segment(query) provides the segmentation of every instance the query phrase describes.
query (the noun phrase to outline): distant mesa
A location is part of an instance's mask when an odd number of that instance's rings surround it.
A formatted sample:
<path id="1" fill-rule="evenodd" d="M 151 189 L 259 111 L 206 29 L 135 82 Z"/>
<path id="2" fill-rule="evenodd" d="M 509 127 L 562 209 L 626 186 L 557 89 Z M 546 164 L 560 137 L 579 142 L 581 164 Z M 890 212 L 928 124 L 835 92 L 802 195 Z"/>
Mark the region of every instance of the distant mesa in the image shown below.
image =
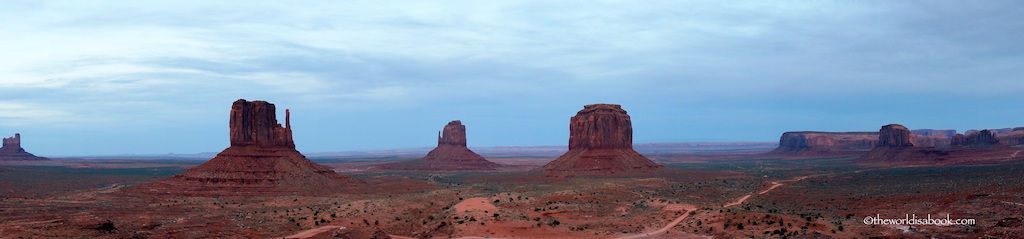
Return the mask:
<path id="1" fill-rule="evenodd" d="M 781 137 L 779 143 L 779 147 L 769 152 L 769 154 L 784 155 L 829 155 L 840 154 L 861 153 L 866 152 L 872 149 L 878 141 L 878 132 L 831 132 L 809 131 L 801 131 L 799 132 L 785 132 Z"/>
<path id="2" fill-rule="evenodd" d="M 898 131 L 883 130 L 888 134 L 883 137 L 879 135 L 884 131 L 843 132 L 802 131 L 786 132 L 780 137 L 779 146 L 767 154 L 770 155 L 793 157 L 817 157 L 840 156 L 851 156 L 862 155 L 875 148 L 878 144 L 893 145 L 912 145 L 920 147 L 950 148 L 952 139 L 956 134 L 956 130 L 949 129 L 945 130 L 924 129 L 912 130 L 908 132 L 898 129 Z M 900 138 L 898 142 L 894 142 L 894 137 Z M 903 127 L 896 125 L 892 125 L 888 127 Z M 897 133 L 901 135 L 888 135 Z M 911 136 L 906 139 L 906 135 Z M 884 138 L 885 142 L 881 142 Z"/>
<path id="3" fill-rule="evenodd" d="M 974 148 L 987 148 L 999 145 L 1000 141 L 997 137 L 995 131 L 987 129 L 971 133 L 963 137 L 953 146 L 961 147 Z"/>
<path id="4" fill-rule="evenodd" d="M 3 138 L 3 143 L 1 148 L 0 146 L 0 161 L 11 161 L 34 160 L 49 160 L 48 158 L 36 156 L 24 150 L 21 146 L 21 139 L 19 133 L 15 133 L 14 137 Z"/>
<path id="5" fill-rule="evenodd" d="M 312 162 L 295 149 L 290 124 L 290 113 L 287 109 L 284 128 L 277 122 L 275 105 L 264 101 L 248 101 L 240 99 L 232 104 L 229 123 L 230 133 L 230 146 L 208 161 L 181 174 L 159 181 L 142 185 L 137 188 L 143 192 L 193 195 L 276 194 L 320 194 L 335 193 L 362 183 L 358 180 L 340 175 L 328 168 Z"/>
<path id="6" fill-rule="evenodd" d="M 483 157 L 474 152 L 467 147 L 466 126 L 462 124 L 460 120 L 455 120 L 448 123 L 438 135 L 438 140 L 437 147 L 429 152 L 426 156 L 417 159 L 381 165 L 377 167 L 378 169 L 391 170 L 416 171 L 491 171 L 499 169 L 502 165 L 487 160 Z"/>
<path id="7" fill-rule="evenodd" d="M 547 176 L 615 175 L 638 174 L 650 173 L 665 167 L 654 162 L 640 154 L 633 149 L 631 120 L 626 111 L 616 104 L 594 104 L 586 106 L 570 119 L 569 151 L 540 168 Z"/>
<path id="8" fill-rule="evenodd" d="M 914 145 L 912 141 L 911 142 L 912 135 L 911 131 L 903 125 L 895 124 L 889 124 L 882 127 L 879 131 L 879 139 L 876 147 L 913 147 Z"/>
<path id="9" fill-rule="evenodd" d="M 1013 144 L 1002 143 L 995 130 L 969 131 L 968 135 L 960 134 L 955 134 L 947 140 L 951 143 L 948 148 L 941 148 L 930 145 L 920 145 L 916 139 L 932 137 L 944 137 L 949 134 L 924 136 L 918 135 L 899 124 L 890 124 L 882 127 L 879 131 L 879 139 L 876 147 L 857 160 L 867 162 L 894 163 L 932 164 L 955 164 L 988 163 L 1024 159 L 1024 154 L 1018 154 L 1021 150 L 1012 146 L 1019 146 L 1019 140 L 1011 140 L 1020 139 L 1024 132 L 1009 132 L 1015 134 L 1003 137 Z"/>

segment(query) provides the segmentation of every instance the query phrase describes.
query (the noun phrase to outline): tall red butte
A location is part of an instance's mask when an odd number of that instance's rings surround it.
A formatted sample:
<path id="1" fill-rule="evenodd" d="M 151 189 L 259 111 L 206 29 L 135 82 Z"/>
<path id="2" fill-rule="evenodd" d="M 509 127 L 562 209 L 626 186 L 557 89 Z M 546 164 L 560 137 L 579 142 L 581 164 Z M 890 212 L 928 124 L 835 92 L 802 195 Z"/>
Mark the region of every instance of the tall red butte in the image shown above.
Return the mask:
<path id="1" fill-rule="evenodd" d="M 0 147 L 0 161 L 30 160 L 48 160 L 48 158 L 43 157 L 39 157 L 25 151 L 21 146 L 20 134 L 16 133 L 13 137 L 3 138 L 2 147 Z"/>
<path id="2" fill-rule="evenodd" d="M 232 104 L 229 123 L 230 133 L 230 146 L 205 163 L 173 177 L 140 186 L 141 190 L 155 193 L 212 195 L 259 194 L 322 194 L 338 192 L 361 182 L 361 181 L 340 175 L 328 168 L 312 162 L 295 149 L 290 124 L 290 112 L 286 110 L 286 119 L 284 128 L 277 122 L 274 104 L 263 101 L 248 101 L 241 98 Z"/>
<path id="3" fill-rule="evenodd" d="M 379 168 L 389 170 L 430 171 L 492 171 L 501 167 L 502 165 L 486 160 L 485 158 L 472 151 L 467 147 L 466 128 L 459 119 L 450 122 L 444 127 L 442 132 L 439 132 L 437 147 L 429 152 L 424 158 L 417 159 L 381 165 Z"/>
<path id="4" fill-rule="evenodd" d="M 594 104 L 586 106 L 570 119 L 569 151 L 553 161 L 542 167 L 542 171 L 549 176 L 611 175 L 638 174 L 649 173 L 665 167 L 657 164 L 635 151 L 632 144 L 632 130 L 630 117 L 620 105 L 612 104 Z"/>

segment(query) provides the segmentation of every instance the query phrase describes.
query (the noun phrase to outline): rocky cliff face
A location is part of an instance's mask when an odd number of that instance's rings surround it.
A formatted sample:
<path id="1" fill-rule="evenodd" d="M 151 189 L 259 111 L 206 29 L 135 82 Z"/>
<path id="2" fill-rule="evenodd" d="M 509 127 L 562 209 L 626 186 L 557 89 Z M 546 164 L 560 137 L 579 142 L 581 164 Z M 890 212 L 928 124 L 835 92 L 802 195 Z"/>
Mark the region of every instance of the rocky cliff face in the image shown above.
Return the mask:
<path id="1" fill-rule="evenodd" d="M 954 135 L 951 140 L 951 145 L 954 146 L 966 146 L 968 143 L 968 138 L 963 134 L 959 134 Z"/>
<path id="2" fill-rule="evenodd" d="M 448 123 L 439 134 L 438 141 L 438 146 L 444 145 L 467 146 L 466 131 L 465 125 L 462 125 L 460 120 L 455 120 Z"/>
<path id="3" fill-rule="evenodd" d="M 967 135 L 967 141 L 965 146 L 975 148 L 986 148 L 998 145 L 1000 143 L 997 137 L 995 132 L 991 130 L 986 129 Z"/>
<path id="4" fill-rule="evenodd" d="M 467 147 L 466 128 L 459 120 L 455 120 L 448 123 L 439 134 L 437 147 L 429 152 L 424 158 L 381 165 L 377 167 L 378 169 L 391 170 L 414 171 L 492 171 L 501 167 L 501 165 L 487 160 Z"/>
<path id="5" fill-rule="evenodd" d="M 902 125 L 896 124 L 889 124 L 882 127 L 879 131 L 879 138 L 878 142 L 877 147 L 910 147 L 914 146 L 911 139 L 912 138 L 912 134 L 910 130 Z"/>
<path id="6" fill-rule="evenodd" d="M 875 148 L 880 142 L 880 132 L 832 132 L 810 131 L 799 131 L 795 132 L 785 132 L 780 139 L 778 148 L 773 150 L 768 154 L 775 155 L 795 156 L 802 157 L 812 157 L 862 154 Z M 950 133 L 955 133 L 955 130 L 942 130 L 923 129 L 909 131 L 911 145 L 922 147 L 929 147 L 946 148 L 950 147 L 950 137 L 945 136 Z M 922 132 L 918 134 L 913 132 Z"/>
<path id="7" fill-rule="evenodd" d="M 276 109 L 274 105 L 265 101 L 247 101 L 243 99 L 239 99 L 232 104 L 229 126 L 230 130 L 230 146 L 284 147 L 294 149 L 295 147 L 292 137 L 292 132 L 290 128 L 290 112 L 286 111 L 286 123 L 284 127 L 279 124 L 276 117 Z"/>
<path id="8" fill-rule="evenodd" d="M 595 104 L 585 106 L 583 110 L 579 111 L 576 116 L 570 118 L 570 128 L 569 149 L 579 148 L 594 149 L 632 149 L 632 134 L 631 121 L 626 111 L 622 109 L 620 105 L 608 104 Z"/>
<path id="9" fill-rule="evenodd" d="M 1024 155 L 1018 154 L 1018 149 L 1004 146 L 994 147 L 1001 145 L 995 133 L 990 130 L 977 131 L 968 135 L 956 134 L 948 139 L 952 147 L 946 149 L 917 144 L 923 138 L 936 137 L 947 138 L 939 135 L 923 136 L 914 134 L 901 125 L 891 124 L 882 127 L 879 133 L 879 142 L 878 146 L 859 158 L 858 161 L 873 163 L 921 165 L 946 165 L 967 164 L 1002 161 L 1017 159 L 1024 159 Z"/>
<path id="10" fill-rule="evenodd" d="M 29 160 L 48 160 L 48 158 L 43 157 L 39 157 L 25 151 L 21 146 L 21 141 L 20 134 L 16 133 L 13 137 L 2 138 L 2 147 L 0 147 L 0 161 L 6 161 Z"/>
<path id="11" fill-rule="evenodd" d="M 1017 130 L 1004 134 L 996 134 L 997 140 L 1001 143 L 999 144 L 1004 144 L 1010 146 L 1019 146 L 1024 145 L 1024 130 Z"/>
<path id="12" fill-rule="evenodd" d="M 328 168 L 310 161 L 295 149 L 287 116 L 285 128 L 277 123 L 274 105 L 263 101 L 255 101 L 251 102 L 239 99 L 232 106 L 229 122 L 231 145 L 207 162 L 170 178 L 139 186 L 135 190 L 145 193 L 185 195 L 223 195 L 324 194 L 337 193 L 361 184 L 361 181 L 340 175 Z"/>
<path id="13" fill-rule="evenodd" d="M 636 152 L 632 146 L 632 130 L 630 117 L 620 105 L 610 104 L 594 104 L 585 106 L 583 110 L 578 111 L 576 116 L 570 118 L 570 128 L 569 151 L 541 168 L 549 176 L 606 175 L 647 173 L 664 168 Z"/>
<path id="14" fill-rule="evenodd" d="M 867 151 L 873 148 L 878 141 L 878 132 L 830 132 L 808 131 L 801 131 L 799 132 L 785 132 L 780 138 L 779 147 L 770 152 L 770 154 L 822 154 L 852 152 L 862 152 Z"/>

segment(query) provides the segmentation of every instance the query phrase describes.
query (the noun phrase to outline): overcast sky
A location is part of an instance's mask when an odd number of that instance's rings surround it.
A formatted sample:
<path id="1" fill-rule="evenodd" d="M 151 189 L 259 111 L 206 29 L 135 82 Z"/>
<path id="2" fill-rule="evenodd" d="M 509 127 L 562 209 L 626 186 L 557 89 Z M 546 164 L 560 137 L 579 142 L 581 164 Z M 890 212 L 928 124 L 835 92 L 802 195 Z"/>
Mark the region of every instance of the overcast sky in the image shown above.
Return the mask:
<path id="1" fill-rule="evenodd" d="M 963 130 L 1024 126 L 1024 10 L 1019 2 L 909 1 L 621 1 L 468 1 L 464 2 L 402 1 L 156 1 L 32 1 L 0 1 L 0 135 L 22 134 L 24 148 L 41 156 L 217 152 L 228 146 L 228 112 L 234 99 L 265 100 L 277 105 L 280 120 L 285 108 L 291 109 L 295 140 L 299 151 L 314 152 L 435 146 L 437 133 L 448 121 L 458 119 L 467 125 L 469 146 L 522 146 L 567 144 L 569 118 L 588 103 L 621 103 L 633 118 L 634 143 L 708 141 L 776 141 L 784 131 L 874 131 L 886 123 L 901 123 L 913 129 L 926 128 Z"/>

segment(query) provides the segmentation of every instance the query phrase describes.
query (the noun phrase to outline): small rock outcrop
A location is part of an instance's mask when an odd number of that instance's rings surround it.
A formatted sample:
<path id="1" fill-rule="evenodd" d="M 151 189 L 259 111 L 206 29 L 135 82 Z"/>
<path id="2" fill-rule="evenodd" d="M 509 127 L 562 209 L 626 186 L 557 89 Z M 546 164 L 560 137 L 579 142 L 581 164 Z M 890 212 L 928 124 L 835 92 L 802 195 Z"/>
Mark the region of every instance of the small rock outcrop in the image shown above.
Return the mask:
<path id="1" fill-rule="evenodd" d="M 907 128 L 902 125 L 896 124 L 889 124 L 882 127 L 879 131 L 879 139 L 876 147 L 910 147 L 914 146 L 912 139 L 912 132 Z"/>
<path id="2" fill-rule="evenodd" d="M 140 185 L 137 189 L 147 193 L 196 195 L 303 194 L 321 194 L 336 193 L 362 182 L 337 174 L 331 169 L 309 161 L 304 155 L 295 150 L 290 123 L 290 112 L 286 111 L 286 120 L 284 128 L 277 122 L 274 105 L 264 101 L 248 101 L 241 99 L 233 103 L 230 115 L 230 146 L 205 163 L 176 176 L 148 184 Z"/>
<path id="3" fill-rule="evenodd" d="M 570 126 L 569 151 L 542 167 L 541 171 L 550 176 L 608 175 L 635 174 L 649 173 L 665 167 L 654 162 L 635 151 L 632 144 L 632 131 L 631 120 L 626 111 L 622 109 L 620 105 L 610 104 L 594 104 L 586 106 L 570 119 Z"/>
<path id="4" fill-rule="evenodd" d="M 437 147 L 429 152 L 426 156 L 417 159 L 399 162 L 381 165 L 377 167 L 378 169 L 391 170 L 414 171 L 489 171 L 498 170 L 502 165 L 487 160 L 467 147 L 466 127 L 462 124 L 460 120 L 455 120 L 448 123 L 438 135 L 437 143 Z"/>
<path id="5" fill-rule="evenodd" d="M 12 137 L 3 138 L 2 143 L 2 147 L 0 147 L 0 161 L 10 161 L 33 160 L 48 160 L 48 158 L 36 156 L 24 150 L 21 146 L 21 139 L 20 134 L 17 133 Z"/>

